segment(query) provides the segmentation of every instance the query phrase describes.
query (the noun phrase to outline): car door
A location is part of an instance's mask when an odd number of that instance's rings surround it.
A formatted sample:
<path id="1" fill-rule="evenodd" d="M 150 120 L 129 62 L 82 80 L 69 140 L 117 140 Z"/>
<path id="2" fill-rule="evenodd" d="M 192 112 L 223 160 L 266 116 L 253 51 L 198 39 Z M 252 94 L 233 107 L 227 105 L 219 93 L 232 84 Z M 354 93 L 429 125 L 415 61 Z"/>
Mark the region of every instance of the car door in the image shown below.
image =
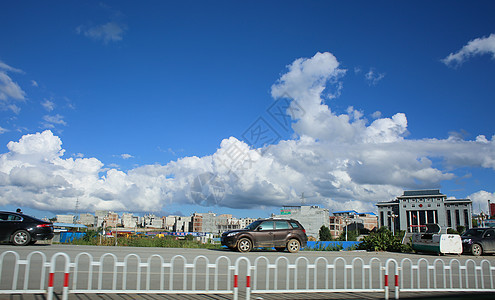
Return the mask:
<path id="1" fill-rule="evenodd" d="M 286 241 L 288 234 L 289 236 L 289 231 L 291 228 L 287 221 L 275 221 L 275 228 L 273 238 L 273 242 L 275 247 L 283 247 L 286 245 Z"/>
<path id="2" fill-rule="evenodd" d="M 8 218 L 8 214 L 6 213 L 0 213 L 0 240 L 5 241 L 3 240 L 8 240 L 8 239 L 10 235 L 9 233 L 10 231 L 9 226 L 10 228 L 8 221 L 7 223 Z"/>
<path id="3" fill-rule="evenodd" d="M 22 221 L 22 218 L 17 215 L 13 214 L 6 213 L 2 213 L 1 215 L 0 213 L 0 236 L 1 240 L 5 241 L 9 240 L 13 232 L 17 230 L 20 225 L 19 223 Z"/>
<path id="4" fill-rule="evenodd" d="M 495 230 L 491 229 L 489 229 L 484 233 L 483 238 L 484 250 L 488 252 L 494 252 L 495 250 Z"/>
<path id="5" fill-rule="evenodd" d="M 258 226 L 252 234 L 253 234 L 254 240 L 254 246 L 258 247 L 271 246 L 272 246 L 273 242 L 273 232 L 274 226 L 273 221 L 264 221 Z"/>

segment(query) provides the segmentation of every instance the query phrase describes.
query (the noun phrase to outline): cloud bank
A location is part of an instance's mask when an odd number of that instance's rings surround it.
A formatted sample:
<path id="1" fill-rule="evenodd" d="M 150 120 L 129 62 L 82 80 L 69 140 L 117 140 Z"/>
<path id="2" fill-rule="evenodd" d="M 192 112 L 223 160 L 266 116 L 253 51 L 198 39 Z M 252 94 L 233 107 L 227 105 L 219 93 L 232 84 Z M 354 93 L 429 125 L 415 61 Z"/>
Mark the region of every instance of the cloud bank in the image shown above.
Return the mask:
<path id="1" fill-rule="evenodd" d="M 386 118 L 377 113 L 373 122 L 366 120 L 363 113 L 350 106 L 344 114 L 337 114 L 324 102 L 328 85 L 339 85 L 345 72 L 334 55 L 328 52 L 315 54 L 312 58 L 299 58 L 287 66 L 287 70 L 270 89 L 274 101 L 284 101 L 289 124 L 294 132 L 294 138 L 260 146 L 255 143 L 230 137 L 221 141 L 215 153 L 202 157 L 185 157 L 164 164 L 144 165 L 125 172 L 107 167 L 97 158 L 66 158 L 61 139 L 48 130 L 39 133 L 24 135 L 19 141 L 7 143 L 8 152 L 0 154 L 0 205 L 13 204 L 45 210 L 72 211 L 77 200 L 80 210 L 107 209 L 117 211 L 158 211 L 170 204 L 196 204 L 206 206 L 215 205 L 224 207 L 257 209 L 301 204 L 300 195 L 304 193 L 307 204 L 319 204 L 332 210 L 354 209 L 358 211 L 375 211 L 375 202 L 392 200 L 405 189 L 440 188 L 442 182 L 456 179 L 455 168 L 475 167 L 495 170 L 495 140 L 479 135 L 475 140 L 464 140 L 459 138 L 414 140 L 406 138 L 408 122 L 404 112 Z M 472 195 L 475 210 L 494 194 L 486 191 L 479 191 Z"/>

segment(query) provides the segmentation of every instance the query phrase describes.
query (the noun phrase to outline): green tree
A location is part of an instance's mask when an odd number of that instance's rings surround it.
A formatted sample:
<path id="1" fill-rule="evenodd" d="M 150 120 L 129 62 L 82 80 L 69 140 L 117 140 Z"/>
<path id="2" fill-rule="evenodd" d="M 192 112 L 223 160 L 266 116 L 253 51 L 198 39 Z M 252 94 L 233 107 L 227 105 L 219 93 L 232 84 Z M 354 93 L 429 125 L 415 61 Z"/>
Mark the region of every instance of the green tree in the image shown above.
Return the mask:
<path id="1" fill-rule="evenodd" d="M 346 241 L 346 230 L 347 232 L 347 241 L 357 241 L 357 238 L 359 234 L 354 230 L 350 230 L 344 229 L 340 235 L 339 236 L 338 240 L 341 241 Z"/>
<path id="2" fill-rule="evenodd" d="M 319 231 L 319 237 L 320 241 L 332 241 L 332 236 L 330 231 L 329 228 L 323 225 L 322 225 Z"/>

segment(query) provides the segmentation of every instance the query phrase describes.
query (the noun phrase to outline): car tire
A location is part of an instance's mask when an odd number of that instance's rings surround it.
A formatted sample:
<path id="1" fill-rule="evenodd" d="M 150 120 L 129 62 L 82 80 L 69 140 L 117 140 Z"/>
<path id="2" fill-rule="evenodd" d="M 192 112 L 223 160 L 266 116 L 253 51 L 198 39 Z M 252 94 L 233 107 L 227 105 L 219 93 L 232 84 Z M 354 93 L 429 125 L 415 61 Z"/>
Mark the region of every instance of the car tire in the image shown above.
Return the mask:
<path id="1" fill-rule="evenodd" d="M 483 250 L 481 245 L 479 244 L 473 244 L 471 247 L 471 253 L 475 256 L 479 256 L 483 254 Z"/>
<path id="2" fill-rule="evenodd" d="M 31 237 L 29 233 L 27 231 L 23 230 L 17 230 L 12 236 L 12 243 L 16 246 L 23 246 L 28 245 L 31 241 Z"/>
<path id="3" fill-rule="evenodd" d="M 276 251 L 281 252 L 285 251 L 286 247 L 275 247 Z"/>
<path id="4" fill-rule="evenodd" d="M 248 252 L 252 250 L 252 243 L 250 239 L 246 238 L 241 238 L 238 242 L 236 249 L 237 248 L 239 252 L 244 253 Z"/>
<path id="5" fill-rule="evenodd" d="M 300 242 L 296 239 L 290 239 L 287 244 L 287 248 L 290 253 L 297 253 L 300 249 Z"/>

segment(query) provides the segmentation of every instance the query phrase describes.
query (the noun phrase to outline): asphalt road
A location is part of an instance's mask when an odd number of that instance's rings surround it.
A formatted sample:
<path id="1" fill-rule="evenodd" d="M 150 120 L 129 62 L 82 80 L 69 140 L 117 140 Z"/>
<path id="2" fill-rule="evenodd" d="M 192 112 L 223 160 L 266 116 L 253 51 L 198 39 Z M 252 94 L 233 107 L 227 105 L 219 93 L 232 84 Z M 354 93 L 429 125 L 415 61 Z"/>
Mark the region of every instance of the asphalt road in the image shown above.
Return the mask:
<path id="1" fill-rule="evenodd" d="M 382 278 L 375 273 L 366 273 L 364 282 L 359 279 L 353 280 L 349 269 L 344 280 L 345 264 L 351 264 L 356 258 L 357 272 L 362 272 L 360 259 L 367 265 L 374 257 L 384 264 L 390 257 L 400 263 L 404 259 L 409 259 L 414 264 L 423 264 L 443 261 L 447 266 L 453 258 L 464 264 L 468 260 L 472 260 L 478 265 L 483 260 L 489 261 L 495 267 L 495 256 L 488 255 L 479 257 L 450 255 L 443 256 L 424 254 L 413 254 L 378 252 L 362 252 L 358 251 L 342 252 L 302 251 L 296 254 L 266 250 L 261 250 L 243 254 L 226 250 L 189 249 L 175 248 L 108 247 L 40 244 L 24 247 L 16 247 L 5 244 L 0 244 L 0 255 L 8 251 L 14 251 L 19 254 L 21 260 L 25 260 L 29 253 L 36 251 L 44 253 L 48 261 L 58 252 L 66 253 L 73 263 L 78 253 L 90 253 L 93 262 L 98 262 L 103 255 L 102 287 L 110 289 L 114 280 L 112 276 L 114 266 L 112 257 L 104 254 L 111 253 L 116 256 L 119 263 L 128 257 L 128 265 L 126 279 L 128 280 L 127 289 L 136 289 L 140 283 L 142 289 L 147 285 L 145 273 L 141 274 L 140 281 L 138 263 L 145 264 L 152 255 L 162 256 L 164 262 L 169 262 L 177 255 L 183 256 L 185 261 L 178 259 L 174 269 L 173 285 L 174 289 L 184 289 L 184 275 L 186 279 L 186 289 L 192 289 L 192 269 L 184 270 L 185 264 L 192 264 L 199 255 L 208 259 L 199 259 L 196 264 L 196 289 L 204 289 L 208 283 L 210 290 L 215 285 L 212 279 L 207 280 L 205 274 L 213 274 L 215 270 L 207 270 L 207 264 L 213 265 L 219 257 L 227 257 L 233 264 L 239 257 L 245 257 L 253 267 L 256 259 L 262 256 L 267 260 L 260 260 L 253 270 L 251 285 L 257 285 L 258 289 L 283 289 L 287 286 L 286 276 L 297 279 L 299 288 L 303 288 L 309 282 L 311 289 L 316 281 L 317 289 L 325 286 L 325 272 L 322 258 L 339 268 L 335 275 L 328 274 L 331 283 L 334 276 L 338 288 L 354 286 L 359 289 L 364 283 L 364 287 L 379 287 Z M 87 256 L 83 256 L 78 272 L 77 287 L 82 289 L 91 284 L 95 289 L 98 285 L 98 266 L 93 269 L 93 279 L 89 278 L 89 260 Z M 2 265 L 0 285 L 0 289 L 10 289 L 13 272 L 13 255 L 6 254 Z M 219 280 L 217 284 L 220 289 L 229 289 L 232 285 L 233 278 L 228 276 L 226 259 L 222 258 L 219 264 Z M 29 275 L 30 286 L 41 284 L 40 272 L 32 271 L 41 269 L 41 256 L 34 254 Z M 150 289 L 160 289 L 159 260 L 156 256 L 151 261 Z M 61 291 L 63 276 L 63 260 L 59 257 L 56 268 L 55 281 L 56 291 Z M 239 273 L 239 289 L 243 292 L 246 285 L 247 263 L 243 260 Z M 272 295 L 264 295 L 263 299 L 298 299 L 289 294 L 276 296 Z M 305 259 L 311 264 L 319 261 L 316 265 L 316 278 L 314 275 L 315 269 L 305 270 Z M 268 265 L 278 265 L 276 277 L 272 268 L 268 280 L 266 276 Z M 122 287 L 122 266 L 119 266 L 117 289 Z M 24 271 L 19 271 L 19 288 L 24 280 Z M 424 281 L 425 274 L 412 273 L 414 279 L 419 278 Z M 404 282 L 410 282 L 411 276 L 404 272 Z M 368 294 L 370 299 L 384 297 L 379 292 L 376 297 Z M 287 266 L 295 264 L 298 259 L 297 270 Z M 168 289 L 169 281 L 166 277 L 164 287 Z M 145 268 L 141 264 L 141 272 L 145 272 Z M 219 296 L 214 299 L 222 299 L 226 296 Z M 328 299 L 318 297 L 314 294 L 315 299 Z M 71 275 L 70 282 L 71 288 L 73 283 Z M 371 283 L 366 279 L 371 277 Z M 350 292 L 350 298 L 355 298 Z M 286 257 L 282 261 L 279 257 Z M 253 295 L 252 299 L 259 297 Z"/>

